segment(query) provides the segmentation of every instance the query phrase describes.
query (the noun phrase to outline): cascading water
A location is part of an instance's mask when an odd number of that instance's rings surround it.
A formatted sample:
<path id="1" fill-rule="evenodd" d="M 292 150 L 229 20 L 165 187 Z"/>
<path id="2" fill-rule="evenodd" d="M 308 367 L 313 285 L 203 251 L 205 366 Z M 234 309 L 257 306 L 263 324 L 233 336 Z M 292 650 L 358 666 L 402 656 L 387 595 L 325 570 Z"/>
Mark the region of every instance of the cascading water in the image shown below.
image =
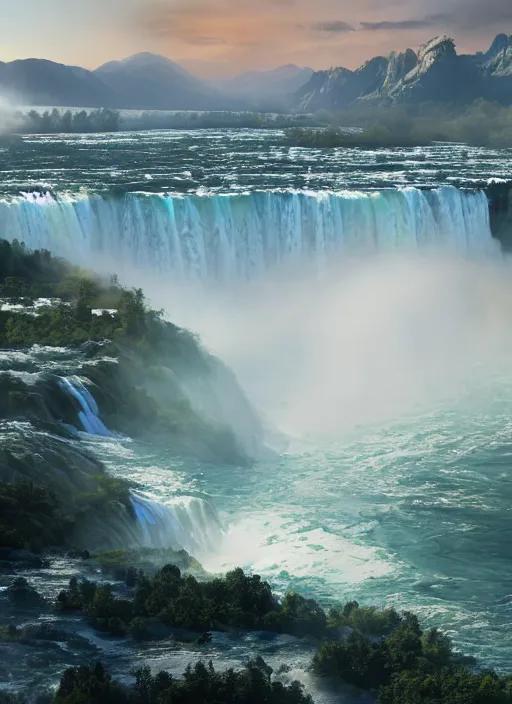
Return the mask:
<path id="1" fill-rule="evenodd" d="M 27 194 L 23 197 L 0 203 L 0 230 L 6 239 L 22 241 L 31 248 L 44 248 L 77 262 L 97 265 L 100 257 L 121 267 L 137 266 L 190 279 L 225 281 L 241 278 L 251 278 L 288 259 L 300 261 L 316 260 L 319 265 L 333 254 L 379 252 L 435 246 L 466 254 L 493 254 L 500 250 L 490 231 L 488 201 L 484 192 L 467 192 L 448 186 L 427 191 L 412 188 L 383 190 L 379 192 L 333 191 L 305 192 L 256 192 L 240 195 L 173 196 L 137 193 L 130 193 L 121 198 L 94 195 L 84 196 Z"/>
<path id="2" fill-rule="evenodd" d="M 85 432 L 91 435 L 103 437 L 114 437 L 114 435 L 103 423 L 99 417 L 99 410 L 94 398 L 81 379 L 76 376 L 70 377 L 60 377 L 59 384 L 63 389 L 77 400 L 82 410 L 78 414 L 81 423 Z"/>
<path id="3" fill-rule="evenodd" d="M 143 538 L 144 547 L 163 548 L 171 547 L 178 548 L 183 548 L 193 555 L 205 555 L 217 550 L 223 535 L 217 515 L 212 505 L 203 500 L 189 497 L 183 497 L 166 504 L 159 503 L 137 492 L 131 492 L 132 503 Z"/>
<path id="4" fill-rule="evenodd" d="M 129 521 L 121 521 L 119 528 L 122 532 L 123 538 L 135 547 L 168 548 L 184 549 L 195 555 L 207 554 L 217 549 L 223 534 L 218 517 L 213 506 L 204 500 L 192 497 L 179 497 L 168 503 L 160 503 L 136 491 L 131 491 L 132 504 L 137 520 L 135 531 Z M 91 436 L 110 438 L 123 437 L 110 431 L 99 418 L 99 409 L 93 396 L 82 379 L 77 376 L 59 377 L 59 385 L 79 403 L 82 410 L 77 414 L 85 432 Z"/>

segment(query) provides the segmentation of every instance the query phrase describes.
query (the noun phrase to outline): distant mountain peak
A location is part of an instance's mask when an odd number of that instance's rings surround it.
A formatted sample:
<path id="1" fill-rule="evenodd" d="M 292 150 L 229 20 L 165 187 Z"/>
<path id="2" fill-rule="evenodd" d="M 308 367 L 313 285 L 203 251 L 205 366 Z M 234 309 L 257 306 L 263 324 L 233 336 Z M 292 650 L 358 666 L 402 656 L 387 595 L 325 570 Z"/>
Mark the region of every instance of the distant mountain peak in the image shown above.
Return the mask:
<path id="1" fill-rule="evenodd" d="M 122 69 L 144 69 L 156 67 L 161 67 L 174 70 L 183 75 L 193 77 L 190 73 L 180 65 L 169 58 L 161 55 L 149 52 L 141 52 L 117 61 L 110 61 L 98 67 L 94 73 L 101 73 L 115 71 Z"/>
<path id="2" fill-rule="evenodd" d="M 512 37 L 505 34 L 501 34 L 496 37 L 487 53 L 480 56 L 481 60 L 482 69 L 488 74 L 495 76 L 508 77 L 512 77 Z"/>
<path id="3" fill-rule="evenodd" d="M 496 36 L 491 45 L 491 46 L 486 54 L 486 58 L 494 58 L 496 55 L 505 50 L 512 44 L 512 36 L 502 33 Z"/>
<path id="4" fill-rule="evenodd" d="M 456 54 L 455 44 L 454 40 L 446 35 L 443 35 L 435 37 L 421 45 L 418 51 L 418 58 L 421 62 L 428 54 L 435 53 L 442 54 L 440 53 Z"/>
<path id="5" fill-rule="evenodd" d="M 167 57 L 149 52 L 142 52 L 117 61 L 109 62 L 99 67 L 93 73 L 118 94 L 125 96 L 125 103 L 122 107 L 149 110 L 208 110 L 239 109 L 243 106 L 221 95 L 210 86 Z"/>
<path id="6" fill-rule="evenodd" d="M 153 52 L 139 52 L 129 56 L 122 60 L 121 59 L 121 63 L 124 63 L 134 61 L 157 60 L 171 61 L 169 58 Z"/>

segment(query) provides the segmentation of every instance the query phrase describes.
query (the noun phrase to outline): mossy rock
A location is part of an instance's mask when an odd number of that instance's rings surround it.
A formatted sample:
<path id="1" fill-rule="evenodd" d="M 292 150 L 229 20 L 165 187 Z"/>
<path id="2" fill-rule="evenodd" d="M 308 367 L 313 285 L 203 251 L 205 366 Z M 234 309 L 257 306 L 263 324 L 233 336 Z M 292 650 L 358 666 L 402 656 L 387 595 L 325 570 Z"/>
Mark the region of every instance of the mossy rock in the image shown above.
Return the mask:
<path id="1" fill-rule="evenodd" d="M 184 550 L 174 550 L 170 548 L 142 548 L 133 550 L 123 549 L 111 550 L 91 555 L 91 564 L 98 564 L 103 571 L 120 581 L 130 581 L 135 572 L 142 571 L 150 575 L 155 573 L 165 565 L 170 564 L 175 565 L 185 572 L 206 578 L 208 574 L 197 560 Z"/>

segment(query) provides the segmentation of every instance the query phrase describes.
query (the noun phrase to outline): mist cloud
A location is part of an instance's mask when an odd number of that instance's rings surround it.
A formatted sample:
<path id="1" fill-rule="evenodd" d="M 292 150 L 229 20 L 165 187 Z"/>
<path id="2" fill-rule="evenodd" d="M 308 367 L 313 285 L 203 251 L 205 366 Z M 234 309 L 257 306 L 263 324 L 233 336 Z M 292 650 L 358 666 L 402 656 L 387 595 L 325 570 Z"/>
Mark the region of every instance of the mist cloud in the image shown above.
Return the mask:
<path id="1" fill-rule="evenodd" d="M 207 295 L 187 290 L 186 295 L 167 289 L 164 282 L 143 282 L 159 308 L 171 301 L 174 320 L 199 332 L 204 343 L 233 368 L 250 397 L 280 429 L 293 435 L 323 434 L 337 436 L 359 425 L 378 423 L 411 412 L 422 412 L 467 392 L 470 382 L 488 388 L 490 368 L 499 374 L 503 364 L 510 371 L 512 364 L 512 287 L 510 265 L 500 262 L 474 262 L 455 256 L 410 253 L 335 259 L 321 278 L 315 268 L 296 271 L 284 267 L 262 279 L 236 286 L 223 295 L 210 291 Z"/>

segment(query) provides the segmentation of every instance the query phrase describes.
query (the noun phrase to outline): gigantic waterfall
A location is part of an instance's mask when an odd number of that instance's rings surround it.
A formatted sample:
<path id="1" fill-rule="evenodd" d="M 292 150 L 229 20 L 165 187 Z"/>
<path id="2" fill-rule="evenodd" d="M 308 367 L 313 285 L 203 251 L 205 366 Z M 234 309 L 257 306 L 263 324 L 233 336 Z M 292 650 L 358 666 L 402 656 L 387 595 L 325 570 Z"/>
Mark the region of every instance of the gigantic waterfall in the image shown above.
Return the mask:
<path id="1" fill-rule="evenodd" d="M 468 192 L 445 186 L 428 192 L 412 188 L 383 190 L 379 192 L 330 191 L 312 192 L 257 192 L 239 195 L 194 195 L 186 196 L 131 193 L 121 197 L 93 195 L 53 197 L 49 195 L 31 194 L 0 204 L 0 234 L 10 240 L 18 239 L 31 248 L 44 248 L 76 262 L 98 266 L 100 260 L 117 271 L 136 266 L 190 279 L 226 281 L 235 278 L 248 278 L 288 259 L 324 261 L 336 252 L 358 253 L 430 246 L 445 247 L 464 253 L 479 254 L 498 251 L 490 230 L 488 201 L 484 192 Z"/>

